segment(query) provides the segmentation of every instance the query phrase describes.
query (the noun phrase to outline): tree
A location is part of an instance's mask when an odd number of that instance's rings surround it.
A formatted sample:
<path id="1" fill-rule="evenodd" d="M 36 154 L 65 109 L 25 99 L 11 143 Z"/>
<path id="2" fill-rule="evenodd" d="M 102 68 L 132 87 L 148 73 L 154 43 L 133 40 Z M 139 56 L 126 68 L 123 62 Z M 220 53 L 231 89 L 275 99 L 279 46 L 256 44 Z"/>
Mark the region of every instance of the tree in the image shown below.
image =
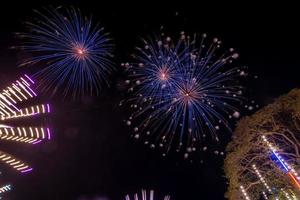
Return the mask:
<path id="1" fill-rule="evenodd" d="M 232 141 L 228 145 L 226 150 L 227 154 L 224 165 L 225 174 L 230 183 L 226 195 L 227 198 L 231 200 L 243 199 L 240 187 L 242 184 L 251 199 L 261 199 L 263 191 L 268 191 L 255 172 L 252 165 L 255 164 L 264 179 L 273 191 L 272 193 L 280 193 L 281 188 L 290 191 L 298 191 L 292 183 L 290 178 L 279 168 L 278 163 L 274 162 L 270 149 L 262 137 L 264 135 L 268 140 L 272 144 L 277 148 L 277 152 L 290 164 L 294 167 L 296 171 L 300 169 L 300 157 L 299 153 L 300 143 L 300 89 L 294 89 L 286 95 L 278 98 L 271 104 L 263 108 L 251 116 L 242 118 L 238 123 L 232 137 Z"/>

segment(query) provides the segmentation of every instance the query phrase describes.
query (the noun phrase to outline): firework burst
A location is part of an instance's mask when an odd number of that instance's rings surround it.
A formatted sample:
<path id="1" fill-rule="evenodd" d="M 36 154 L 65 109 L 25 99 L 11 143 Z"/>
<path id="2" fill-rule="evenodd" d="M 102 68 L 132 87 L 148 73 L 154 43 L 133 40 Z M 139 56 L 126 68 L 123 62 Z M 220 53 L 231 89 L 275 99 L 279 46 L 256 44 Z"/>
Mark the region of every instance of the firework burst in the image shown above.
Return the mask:
<path id="1" fill-rule="evenodd" d="M 135 56 L 137 63 L 124 65 L 129 74 L 129 79 L 125 81 L 130 87 L 131 97 L 129 100 L 132 114 L 126 122 L 128 125 L 133 127 L 134 135 L 137 139 L 141 137 L 145 138 L 145 144 L 149 145 L 153 148 L 158 146 L 168 152 L 175 146 L 176 151 L 184 150 L 186 158 L 190 152 L 196 151 L 197 148 L 201 143 L 203 151 L 207 149 L 204 142 L 207 136 L 217 141 L 220 140 L 217 133 L 222 126 L 230 130 L 228 118 L 239 117 L 239 110 L 235 107 L 241 103 L 242 88 L 238 82 L 239 77 L 245 75 L 245 72 L 236 67 L 230 67 L 231 62 L 239 56 L 232 48 L 222 54 L 217 51 L 220 47 L 221 41 L 215 38 L 211 43 L 206 42 L 206 35 L 189 37 L 182 33 L 178 42 L 173 42 L 170 37 L 160 37 L 153 40 L 144 41 L 144 48 L 138 48 L 138 52 Z"/>
<path id="2" fill-rule="evenodd" d="M 54 8 L 44 9 L 42 12 L 36 11 L 38 17 L 32 22 L 26 23 L 28 32 L 19 35 L 24 41 L 21 47 L 24 51 L 30 54 L 30 57 L 21 64 L 24 65 L 37 65 L 40 69 L 35 75 L 40 81 L 40 87 L 44 90 L 51 90 L 53 94 L 60 90 L 65 95 L 71 94 L 74 97 L 80 95 L 92 94 L 94 93 L 98 94 L 103 82 L 107 82 L 107 77 L 113 69 L 111 60 L 112 56 L 112 50 L 113 46 L 107 32 L 99 26 L 93 26 L 91 18 L 84 17 L 78 9 L 70 8 L 72 9 Z"/>
<path id="3" fill-rule="evenodd" d="M 49 128 L 38 126 L 28 126 L 24 124 L 33 123 L 29 120 L 33 118 L 35 122 L 39 121 L 37 117 L 40 115 L 43 115 L 50 112 L 50 108 L 49 104 L 43 104 L 31 106 L 28 106 L 28 102 L 32 99 L 36 97 L 37 95 L 32 88 L 32 85 L 34 85 L 34 81 L 26 75 L 25 75 L 16 81 L 5 89 L 0 93 L 0 140 L 4 141 L 8 141 L 16 143 L 20 143 L 35 144 L 39 143 L 45 140 L 50 140 L 50 132 Z M 32 167 L 22 161 L 7 153 L 0 151 L 0 162 L 6 165 L 19 172 L 24 173 L 32 171 Z"/>
<path id="4" fill-rule="evenodd" d="M 141 194 L 139 195 L 140 194 L 136 194 L 134 195 L 132 200 L 155 200 L 154 195 L 154 191 L 152 190 L 149 192 L 145 191 L 147 190 L 142 190 Z M 162 199 L 165 200 L 170 200 L 170 196 L 166 196 Z M 129 195 L 128 194 L 125 198 L 125 200 L 131 200 L 131 199 Z"/>

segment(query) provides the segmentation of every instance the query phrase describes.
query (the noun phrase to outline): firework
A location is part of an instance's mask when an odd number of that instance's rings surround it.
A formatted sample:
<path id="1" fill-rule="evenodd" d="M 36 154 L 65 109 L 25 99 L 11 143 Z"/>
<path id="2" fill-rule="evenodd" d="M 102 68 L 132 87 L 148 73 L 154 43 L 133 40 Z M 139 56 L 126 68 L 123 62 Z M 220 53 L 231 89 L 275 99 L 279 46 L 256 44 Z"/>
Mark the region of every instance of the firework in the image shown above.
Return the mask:
<path id="1" fill-rule="evenodd" d="M 154 192 L 152 189 L 149 193 L 145 190 L 142 190 L 141 195 L 137 194 L 135 194 L 132 200 L 155 200 L 154 193 Z M 170 200 L 170 196 L 166 196 L 162 199 L 165 200 Z M 128 194 L 125 198 L 125 200 L 131 200 L 130 196 Z"/>
<path id="2" fill-rule="evenodd" d="M 145 144 L 149 144 L 153 149 L 157 144 L 167 152 L 171 149 L 172 144 L 176 144 L 176 151 L 184 150 L 186 158 L 190 152 L 196 151 L 197 145 L 202 144 L 204 152 L 206 148 L 204 141 L 208 132 L 211 139 L 218 141 L 219 139 L 217 132 L 222 127 L 230 130 L 228 118 L 236 118 L 240 115 L 238 110 L 235 105 L 240 104 L 241 100 L 242 88 L 238 83 L 238 77 L 245 76 L 245 72 L 238 68 L 228 66 L 232 61 L 238 57 L 238 54 L 232 49 L 222 54 L 217 54 L 221 44 L 221 41 L 215 38 L 211 43 L 206 42 L 206 35 L 190 37 L 182 33 L 178 42 L 173 42 L 170 37 L 160 37 L 153 40 L 144 41 L 144 48 L 138 48 L 138 52 L 135 56 L 137 63 L 129 64 L 124 64 L 129 74 L 129 78 L 125 83 L 131 86 L 129 90 L 132 95 L 129 100 L 131 109 L 133 110 L 132 114 L 126 122 L 128 126 L 132 126 L 135 133 L 135 138 L 145 137 Z"/>
<path id="3" fill-rule="evenodd" d="M 60 90 L 65 95 L 71 93 L 73 97 L 80 95 L 98 93 L 103 82 L 107 82 L 107 77 L 112 70 L 112 50 L 113 46 L 107 33 L 99 26 L 93 26 L 91 18 L 84 17 L 78 9 L 70 8 L 72 9 L 52 8 L 41 11 L 35 11 L 38 15 L 37 19 L 32 22 L 27 23 L 28 32 L 20 34 L 24 42 L 21 47 L 26 52 L 30 54 L 29 59 L 25 60 L 21 65 L 37 65 L 40 69 L 35 75 L 41 82 L 40 86 L 44 90 L 51 90 L 53 94 Z"/>
<path id="4" fill-rule="evenodd" d="M 50 112 L 50 108 L 49 104 L 43 104 L 31 106 L 24 106 L 32 99 L 36 97 L 37 95 L 32 88 L 34 82 L 31 78 L 25 75 L 16 81 L 5 89 L 0 93 L 0 140 L 13 142 L 18 143 L 36 144 L 45 140 L 50 140 L 50 129 L 45 127 L 31 126 L 17 126 L 14 124 L 23 124 L 27 120 L 33 118 L 39 116 Z M 0 161 L 14 169 L 18 171 L 23 173 L 32 171 L 32 169 L 29 165 L 22 161 L 7 153 L 0 151 Z"/>

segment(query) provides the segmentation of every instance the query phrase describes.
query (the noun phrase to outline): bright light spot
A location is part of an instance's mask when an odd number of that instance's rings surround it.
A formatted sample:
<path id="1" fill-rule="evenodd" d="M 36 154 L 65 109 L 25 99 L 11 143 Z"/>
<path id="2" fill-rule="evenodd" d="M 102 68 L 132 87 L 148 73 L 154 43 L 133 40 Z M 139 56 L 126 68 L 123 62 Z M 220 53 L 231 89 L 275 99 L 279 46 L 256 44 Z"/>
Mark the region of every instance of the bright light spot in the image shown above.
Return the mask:
<path id="1" fill-rule="evenodd" d="M 78 47 L 75 47 L 75 57 L 82 59 L 86 58 L 87 54 L 87 49 L 83 47 L 79 46 L 81 47 L 76 46 Z"/>
<path id="2" fill-rule="evenodd" d="M 84 55 L 84 51 L 82 49 L 78 49 L 78 54 L 82 55 L 83 53 Z"/>
<path id="3" fill-rule="evenodd" d="M 159 80 L 163 81 L 167 81 L 169 78 L 170 77 L 168 68 L 165 66 L 163 66 L 158 72 L 158 76 Z"/>

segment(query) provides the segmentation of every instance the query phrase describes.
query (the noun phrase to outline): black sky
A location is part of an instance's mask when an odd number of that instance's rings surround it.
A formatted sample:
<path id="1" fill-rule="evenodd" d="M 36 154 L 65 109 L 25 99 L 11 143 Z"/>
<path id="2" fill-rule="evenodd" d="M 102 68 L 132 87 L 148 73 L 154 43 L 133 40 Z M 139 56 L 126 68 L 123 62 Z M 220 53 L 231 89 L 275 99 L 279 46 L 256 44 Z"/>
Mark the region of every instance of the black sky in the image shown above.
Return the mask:
<path id="1" fill-rule="evenodd" d="M 51 118 L 51 124 L 54 136 L 53 140 L 49 143 L 33 147 L 24 145 L 17 146 L 1 142 L 1 148 L 16 155 L 32 164 L 35 169 L 32 174 L 25 176 L 19 176 L 14 172 L 2 167 L 1 184 L 7 181 L 13 184 L 14 188 L 5 199 L 47 200 L 60 199 L 64 200 L 95 199 L 102 196 L 112 200 L 123 199 L 124 194 L 137 192 L 142 188 L 155 189 L 161 194 L 170 194 L 174 200 L 200 200 L 223 199 L 226 188 L 226 183 L 222 171 L 222 162 L 214 157 L 209 157 L 203 165 L 196 163 L 192 164 L 169 158 L 163 159 L 158 152 L 154 152 L 132 140 L 129 131 L 122 121 L 126 115 L 126 110 L 119 108 L 118 104 L 124 91 L 118 86 L 123 78 L 120 69 L 111 79 L 111 87 L 104 90 L 101 96 L 96 98 L 86 98 L 79 102 L 64 101 L 57 98 L 41 97 L 53 104 L 54 111 Z M 6 85 L 7 81 L 11 81 L 17 78 L 19 74 L 29 69 L 24 69 L 17 68 L 19 53 L 8 48 L 18 43 L 12 33 L 24 30 L 22 23 L 32 16 L 32 10 L 51 5 L 56 6 L 60 5 L 79 7 L 85 15 L 93 14 L 94 21 L 99 21 L 111 34 L 116 44 L 116 66 L 128 60 L 140 38 L 149 34 L 158 33 L 160 26 L 164 26 L 167 31 L 175 35 L 181 31 L 207 33 L 222 39 L 225 47 L 234 47 L 240 54 L 239 64 L 248 66 L 251 73 L 259 76 L 256 81 L 251 80 L 247 85 L 252 97 L 262 106 L 271 102 L 275 98 L 300 85 L 299 72 L 300 61 L 299 50 L 299 21 L 300 17 L 295 5 L 282 5 L 254 3 L 238 3 L 220 4 L 216 1 L 205 2 L 197 1 L 168 2 L 158 1 L 122 2 L 112 1 L 108 2 L 100 0 L 64 1 L 36 1 L 29 0 L 22 3 L 14 1 L 1 2 L 0 13 L 0 64 L 1 68 L 0 79 L 1 87 Z"/>

